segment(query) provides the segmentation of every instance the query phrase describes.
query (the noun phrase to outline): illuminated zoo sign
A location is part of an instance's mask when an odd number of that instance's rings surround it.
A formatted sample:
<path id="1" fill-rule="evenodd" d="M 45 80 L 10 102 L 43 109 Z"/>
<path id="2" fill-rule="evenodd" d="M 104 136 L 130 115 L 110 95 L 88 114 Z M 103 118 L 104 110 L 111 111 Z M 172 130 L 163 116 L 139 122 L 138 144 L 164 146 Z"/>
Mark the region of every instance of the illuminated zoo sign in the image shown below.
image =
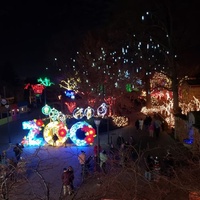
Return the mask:
<path id="1" fill-rule="evenodd" d="M 23 145 L 42 145 L 43 141 L 43 139 L 37 137 L 41 131 L 41 127 L 44 126 L 43 135 L 44 140 L 50 145 L 61 146 L 65 143 L 68 138 L 70 138 L 76 146 L 81 146 L 92 145 L 94 141 L 94 137 L 96 136 L 96 132 L 95 130 L 91 125 L 84 121 L 75 123 L 71 128 L 72 129 L 68 129 L 66 123 L 66 118 L 64 114 L 54 108 L 51 109 L 50 106 L 46 105 L 42 108 L 42 113 L 49 116 L 50 120 L 50 122 L 45 125 L 44 124 L 43 120 L 39 119 L 40 120 L 36 120 L 26 121 L 22 123 L 23 127 L 23 129 L 29 130 L 28 136 L 24 137 L 22 141 Z M 52 136 L 57 135 L 57 139 L 55 143 Z"/>

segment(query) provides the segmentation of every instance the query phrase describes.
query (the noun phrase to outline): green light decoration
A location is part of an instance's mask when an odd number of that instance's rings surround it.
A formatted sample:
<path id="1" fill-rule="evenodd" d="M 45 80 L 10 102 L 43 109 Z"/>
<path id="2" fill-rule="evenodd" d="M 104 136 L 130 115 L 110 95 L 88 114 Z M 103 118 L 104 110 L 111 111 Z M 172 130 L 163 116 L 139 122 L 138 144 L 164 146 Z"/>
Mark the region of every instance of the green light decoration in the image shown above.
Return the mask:
<path id="1" fill-rule="evenodd" d="M 51 107 L 46 104 L 43 108 L 42 106 L 42 113 L 45 115 L 49 115 L 50 111 L 51 111 Z"/>
<path id="2" fill-rule="evenodd" d="M 104 95 L 106 93 L 106 89 L 104 83 L 103 85 L 99 85 L 99 91 L 103 93 Z"/>
<path id="3" fill-rule="evenodd" d="M 130 84 L 126 84 L 126 91 L 128 92 L 132 92 L 133 90 L 132 89 L 132 85 Z"/>
<path id="4" fill-rule="evenodd" d="M 46 87 L 48 87 L 54 84 L 54 83 L 50 81 L 50 78 L 49 80 L 46 76 L 43 80 L 42 78 L 37 79 L 38 82 Z"/>
<path id="5" fill-rule="evenodd" d="M 100 91 L 103 91 L 104 90 L 104 86 L 102 85 L 100 85 L 99 88 Z"/>

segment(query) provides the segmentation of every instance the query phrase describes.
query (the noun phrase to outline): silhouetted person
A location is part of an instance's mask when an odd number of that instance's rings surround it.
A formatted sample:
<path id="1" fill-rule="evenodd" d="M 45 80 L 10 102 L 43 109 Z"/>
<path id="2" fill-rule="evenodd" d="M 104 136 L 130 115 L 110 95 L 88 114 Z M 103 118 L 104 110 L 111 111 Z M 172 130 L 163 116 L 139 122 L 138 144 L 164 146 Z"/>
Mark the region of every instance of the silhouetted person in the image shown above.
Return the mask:
<path id="1" fill-rule="evenodd" d="M 13 149 L 13 151 L 14 151 L 17 162 L 20 160 L 21 155 L 23 151 L 24 146 L 22 144 L 16 143 L 16 145 Z"/>
<path id="2" fill-rule="evenodd" d="M 63 171 L 61 178 L 62 179 L 63 189 L 63 195 L 66 196 L 68 192 L 69 196 L 70 194 L 71 196 L 72 192 L 71 184 L 74 178 L 73 173 L 71 173 L 68 169 L 64 168 Z"/>
<path id="3" fill-rule="evenodd" d="M 137 130 L 139 130 L 139 120 L 138 118 L 135 122 L 136 131 Z"/>
<path id="4" fill-rule="evenodd" d="M 56 146 L 56 143 L 59 138 L 58 137 L 54 132 L 52 139 L 53 139 L 53 146 Z"/>
<path id="5" fill-rule="evenodd" d="M 121 145 L 125 143 L 125 140 L 124 139 L 120 134 L 117 139 L 117 145 L 120 150 Z"/>

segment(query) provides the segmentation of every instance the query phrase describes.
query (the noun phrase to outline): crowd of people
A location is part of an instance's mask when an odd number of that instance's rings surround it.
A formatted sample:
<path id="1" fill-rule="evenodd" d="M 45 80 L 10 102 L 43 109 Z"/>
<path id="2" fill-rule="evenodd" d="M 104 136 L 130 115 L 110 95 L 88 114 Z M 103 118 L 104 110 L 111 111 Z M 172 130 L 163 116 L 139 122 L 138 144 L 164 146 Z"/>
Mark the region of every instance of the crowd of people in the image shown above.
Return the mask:
<path id="1" fill-rule="evenodd" d="M 147 115 L 144 119 L 142 118 L 137 119 L 135 122 L 135 126 L 137 131 L 145 130 L 149 132 L 149 136 L 153 138 L 154 136 L 157 140 L 159 138 L 160 132 L 164 130 L 164 123 L 157 114 L 152 115 L 154 116 Z"/>

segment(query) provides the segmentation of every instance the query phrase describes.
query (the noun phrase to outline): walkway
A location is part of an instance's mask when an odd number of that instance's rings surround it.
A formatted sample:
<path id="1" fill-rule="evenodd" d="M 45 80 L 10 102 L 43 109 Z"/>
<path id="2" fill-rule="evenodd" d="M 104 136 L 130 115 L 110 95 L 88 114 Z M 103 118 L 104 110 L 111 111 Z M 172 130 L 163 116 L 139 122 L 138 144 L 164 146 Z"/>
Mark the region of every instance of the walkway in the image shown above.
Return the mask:
<path id="1" fill-rule="evenodd" d="M 88 199 L 82 197 L 86 197 L 89 193 L 97 195 L 96 192 L 101 185 L 98 178 L 103 176 L 98 173 L 94 173 L 93 176 L 89 176 L 83 183 L 82 178 L 80 172 L 80 167 L 77 158 L 81 150 L 84 150 L 88 156 L 93 154 L 93 146 L 89 147 L 79 147 L 73 146 L 65 148 L 63 147 L 56 148 L 47 145 L 43 147 L 28 147 L 24 149 L 23 157 L 27 164 L 27 176 L 24 180 L 24 177 L 18 181 L 14 188 L 10 191 L 9 195 L 11 200 L 23 200 L 28 199 L 33 200 L 44 199 L 44 196 L 49 196 L 48 200 L 58 200 L 60 195 L 61 189 L 61 175 L 63 168 L 72 165 L 75 171 L 75 179 L 74 184 L 76 189 L 76 193 L 74 199 Z M 118 135 L 122 135 L 126 141 L 131 135 L 136 143 L 137 143 L 141 150 L 142 151 L 151 152 L 151 154 L 156 156 L 161 157 L 166 154 L 166 149 L 171 149 L 173 153 L 177 153 L 177 142 L 168 135 L 167 132 L 163 132 L 158 140 L 155 138 L 149 138 L 147 131 L 136 131 L 134 125 L 134 121 L 138 118 L 144 117 L 144 115 L 140 113 L 135 113 L 130 116 L 131 121 L 130 125 L 124 128 L 109 132 L 110 140 L 116 146 L 116 140 Z M 108 152 L 110 147 L 108 143 L 108 133 L 100 133 L 100 142 L 102 147 Z M 116 173 L 120 166 L 116 165 L 116 172 L 113 167 L 113 173 Z M 12 148 L 10 148 L 8 152 L 9 155 L 13 155 Z M 103 182 L 107 180 L 105 176 Z"/>

